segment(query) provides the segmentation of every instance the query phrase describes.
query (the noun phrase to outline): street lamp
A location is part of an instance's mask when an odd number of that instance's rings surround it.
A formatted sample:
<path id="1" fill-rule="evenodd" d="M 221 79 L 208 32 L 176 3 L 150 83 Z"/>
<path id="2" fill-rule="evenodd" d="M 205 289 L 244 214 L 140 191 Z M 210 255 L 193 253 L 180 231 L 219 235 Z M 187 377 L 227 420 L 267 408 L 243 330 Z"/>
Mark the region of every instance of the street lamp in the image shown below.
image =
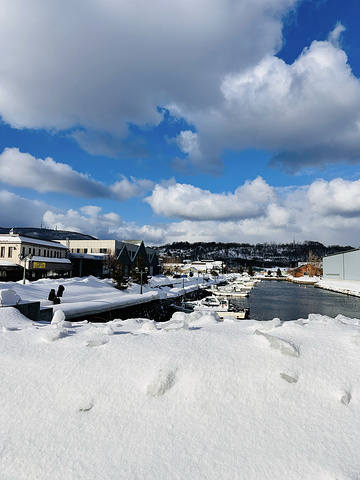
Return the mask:
<path id="1" fill-rule="evenodd" d="M 140 274 L 140 286 L 141 286 L 140 290 L 140 294 L 144 293 L 143 292 L 142 288 L 143 284 L 143 274 L 148 272 L 148 267 L 144 267 L 144 269 L 143 270 L 138 268 L 139 267 L 135 267 L 135 272 L 138 274 Z"/>
<path id="2" fill-rule="evenodd" d="M 23 274 L 23 284 L 25 284 L 26 272 L 26 262 L 27 260 L 31 260 L 33 257 L 33 255 L 31 254 L 26 255 L 28 256 L 20 256 L 20 260 L 22 260 L 24 261 Z"/>

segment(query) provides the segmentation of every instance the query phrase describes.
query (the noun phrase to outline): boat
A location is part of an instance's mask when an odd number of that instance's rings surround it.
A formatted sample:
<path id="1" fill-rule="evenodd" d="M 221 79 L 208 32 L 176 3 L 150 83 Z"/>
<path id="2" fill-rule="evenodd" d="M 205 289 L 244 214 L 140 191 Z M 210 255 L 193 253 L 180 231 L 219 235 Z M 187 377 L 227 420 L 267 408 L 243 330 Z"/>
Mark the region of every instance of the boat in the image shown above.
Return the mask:
<path id="1" fill-rule="evenodd" d="M 242 297 L 244 298 L 249 296 L 250 290 L 251 289 L 245 289 L 241 288 L 241 289 L 229 286 L 222 286 L 218 287 L 212 286 L 212 288 L 206 290 L 211 293 L 215 296 L 230 297 Z"/>
<path id="2" fill-rule="evenodd" d="M 212 295 L 204 298 L 200 300 L 192 301 L 183 301 L 178 304 L 173 304 L 172 307 L 178 311 L 182 311 L 186 313 L 190 313 L 195 311 L 199 311 L 206 312 L 213 311 L 217 313 L 222 319 L 229 317 L 239 319 L 245 319 L 249 318 L 250 313 L 249 308 L 237 308 L 226 299 L 220 299 L 217 297 Z"/>

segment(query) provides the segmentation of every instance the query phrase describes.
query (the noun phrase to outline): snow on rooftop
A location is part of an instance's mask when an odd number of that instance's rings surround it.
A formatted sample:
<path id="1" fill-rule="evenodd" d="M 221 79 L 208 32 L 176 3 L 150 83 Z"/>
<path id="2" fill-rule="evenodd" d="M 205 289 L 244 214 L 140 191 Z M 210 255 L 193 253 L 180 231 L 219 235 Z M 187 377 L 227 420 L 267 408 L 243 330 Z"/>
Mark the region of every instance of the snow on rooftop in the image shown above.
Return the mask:
<path id="1" fill-rule="evenodd" d="M 13 235 L 0 235 L 0 243 L 11 243 L 20 242 L 32 244 L 36 245 L 40 245 L 47 246 L 52 248 L 67 249 L 67 247 L 58 242 L 54 241 L 41 240 L 41 239 L 23 236 L 24 235 L 11 234 Z"/>
<path id="2" fill-rule="evenodd" d="M 39 262 L 56 263 L 71 264 L 71 263 L 70 259 L 64 258 L 51 257 L 37 256 L 35 255 L 31 257 L 31 261 L 34 262 Z"/>
<path id="3" fill-rule="evenodd" d="M 0 268 L 1 266 L 4 267 L 8 267 L 17 266 L 17 264 L 15 263 L 4 260 L 1 259 L 0 262 Z"/>

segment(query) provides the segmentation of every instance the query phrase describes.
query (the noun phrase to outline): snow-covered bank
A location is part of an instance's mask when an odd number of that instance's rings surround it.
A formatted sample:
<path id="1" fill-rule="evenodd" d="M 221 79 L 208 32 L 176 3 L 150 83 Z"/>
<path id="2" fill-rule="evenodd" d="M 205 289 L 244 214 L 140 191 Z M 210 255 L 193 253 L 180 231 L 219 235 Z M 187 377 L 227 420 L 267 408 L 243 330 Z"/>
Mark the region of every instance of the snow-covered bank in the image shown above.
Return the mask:
<path id="1" fill-rule="evenodd" d="M 49 324 L 28 322 L 16 309 L 4 308 L 0 310 L 0 432 L 0 476 L 2 480 L 82 479 L 93 480 L 144 479 L 148 480 L 197 479 L 250 480 L 288 478 L 292 480 L 309 479 L 357 479 L 360 471 L 360 378 L 358 374 L 360 359 L 360 321 L 339 316 L 336 320 L 314 314 L 306 320 L 281 323 L 276 319 L 270 322 L 218 320 L 216 316 L 176 313 L 170 322 L 158 324 L 152 321 L 137 319 L 98 324 L 64 322 Z"/>
<path id="2" fill-rule="evenodd" d="M 360 296 L 360 281 L 331 280 L 327 280 L 323 279 L 318 282 L 316 286 L 328 290 L 349 295 Z"/>
<path id="3" fill-rule="evenodd" d="M 186 279 L 186 282 L 181 279 L 176 279 L 175 285 L 169 284 L 169 280 L 165 277 L 158 279 L 152 279 L 150 285 L 143 285 L 143 294 L 140 294 L 140 286 L 132 283 L 129 288 L 123 291 L 116 289 L 113 282 L 108 279 L 100 279 L 91 277 L 60 279 L 56 280 L 44 279 L 33 282 L 0 282 L 0 290 L 13 289 L 24 301 L 40 301 L 41 307 L 52 307 L 54 311 L 62 310 L 68 319 L 72 319 L 77 316 L 92 315 L 103 311 L 137 305 L 158 299 L 173 298 L 193 291 L 207 285 L 200 279 Z M 53 305 L 53 302 L 48 300 L 48 296 L 51 289 L 56 291 L 60 284 L 66 287 L 60 305 Z"/>

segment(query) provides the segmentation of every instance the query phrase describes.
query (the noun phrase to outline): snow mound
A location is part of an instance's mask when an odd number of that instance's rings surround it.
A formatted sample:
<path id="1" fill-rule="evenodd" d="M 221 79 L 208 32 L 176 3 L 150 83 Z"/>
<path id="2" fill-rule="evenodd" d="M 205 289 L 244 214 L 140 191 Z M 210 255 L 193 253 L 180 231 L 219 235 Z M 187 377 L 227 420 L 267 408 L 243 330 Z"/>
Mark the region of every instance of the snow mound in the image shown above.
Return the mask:
<path id="1" fill-rule="evenodd" d="M 19 304 L 21 300 L 21 297 L 17 294 L 15 290 L 11 289 L 4 289 L 0 290 L 0 306 L 13 306 Z"/>

